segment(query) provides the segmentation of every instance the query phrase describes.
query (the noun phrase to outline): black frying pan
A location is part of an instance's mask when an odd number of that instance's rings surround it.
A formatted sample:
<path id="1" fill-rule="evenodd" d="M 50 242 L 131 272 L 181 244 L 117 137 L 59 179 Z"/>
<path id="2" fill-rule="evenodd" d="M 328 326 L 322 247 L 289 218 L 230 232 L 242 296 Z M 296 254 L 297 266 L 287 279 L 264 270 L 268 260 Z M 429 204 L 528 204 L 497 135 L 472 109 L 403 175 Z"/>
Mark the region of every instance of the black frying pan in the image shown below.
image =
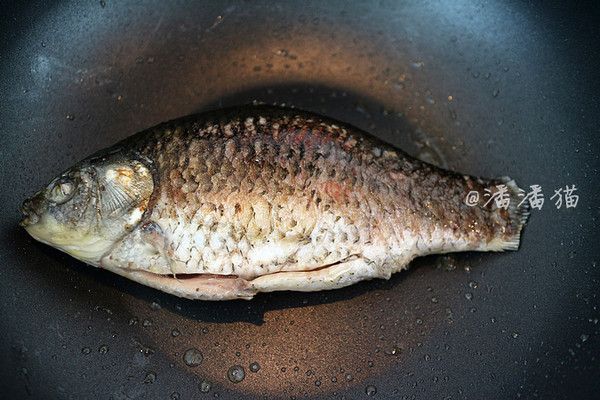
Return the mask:
<path id="1" fill-rule="evenodd" d="M 0 257 L 0 396 L 7 398 L 225 398 L 418 398 L 422 399 L 593 398 L 600 388 L 598 270 L 598 88 L 598 10 L 564 3 L 539 5 L 508 2 L 285 2 L 115 2 L 108 0 L 66 4 L 58 2 L 3 5 L 1 14 L 0 91 L 1 172 Z M 522 187 L 541 184 L 547 200 L 542 211 L 534 210 L 518 252 L 502 254 L 461 254 L 423 258 L 388 281 L 374 280 L 333 292 L 261 294 L 252 302 L 207 303 L 181 300 L 82 264 L 29 238 L 17 225 L 21 200 L 74 162 L 130 134 L 163 121 L 204 110 L 254 101 L 292 105 L 352 123 L 423 159 L 465 173 L 490 177 L 510 174 Z M 580 199 L 576 209 L 557 209 L 549 198 L 564 185 L 576 185 Z M 190 348 L 199 348 L 204 358 L 196 368 L 185 365 L 184 352 Z M 238 384 L 229 380 L 228 369 L 241 365 L 246 375 Z M 253 361 L 261 366 L 257 373 L 249 369 Z"/>

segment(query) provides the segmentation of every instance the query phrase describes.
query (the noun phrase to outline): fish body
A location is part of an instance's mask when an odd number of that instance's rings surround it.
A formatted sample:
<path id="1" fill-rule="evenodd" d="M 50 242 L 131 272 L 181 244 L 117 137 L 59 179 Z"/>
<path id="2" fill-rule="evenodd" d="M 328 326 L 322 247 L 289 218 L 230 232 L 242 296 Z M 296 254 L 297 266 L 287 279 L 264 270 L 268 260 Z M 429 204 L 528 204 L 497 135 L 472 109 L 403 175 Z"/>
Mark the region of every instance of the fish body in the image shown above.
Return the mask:
<path id="1" fill-rule="evenodd" d="M 506 210 L 482 198 L 476 206 L 465 205 L 465 195 L 475 190 L 483 196 L 485 189 L 502 184 L 515 197 L 520 189 L 508 178 L 486 180 L 444 170 L 416 159 L 354 127 L 311 113 L 266 106 L 256 106 L 219 110 L 167 122 L 144 131 L 86 159 L 66 171 L 22 205 L 25 217 L 22 223 L 33 237 L 60 249 L 85 262 L 177 296 L 210 300 L 252 298 L 256 293 L 280 290 L 311 291 L 338 288 L 371 278 L 387 278 L 406 267 L 417 256 L 447 252 L 516 250 L 528 213 L 526 206 L 512 205 Z"/>

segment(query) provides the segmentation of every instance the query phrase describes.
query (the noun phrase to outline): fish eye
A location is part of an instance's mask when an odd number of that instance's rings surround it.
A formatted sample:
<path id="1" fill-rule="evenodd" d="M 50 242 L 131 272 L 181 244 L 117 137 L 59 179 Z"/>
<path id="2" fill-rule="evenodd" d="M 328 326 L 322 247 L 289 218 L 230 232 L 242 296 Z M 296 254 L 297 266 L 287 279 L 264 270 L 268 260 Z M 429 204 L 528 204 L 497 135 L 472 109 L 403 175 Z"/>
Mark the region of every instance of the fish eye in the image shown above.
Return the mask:
<path id="1" fill-rule="evenodd" d="M 61 204 L 66 202 L 72 198 L 75 191 L 76 186 L 75 182 L 63 179 L 59 179 L 54 185 L 50 191 L 49 200 L 57 204 Z"/>

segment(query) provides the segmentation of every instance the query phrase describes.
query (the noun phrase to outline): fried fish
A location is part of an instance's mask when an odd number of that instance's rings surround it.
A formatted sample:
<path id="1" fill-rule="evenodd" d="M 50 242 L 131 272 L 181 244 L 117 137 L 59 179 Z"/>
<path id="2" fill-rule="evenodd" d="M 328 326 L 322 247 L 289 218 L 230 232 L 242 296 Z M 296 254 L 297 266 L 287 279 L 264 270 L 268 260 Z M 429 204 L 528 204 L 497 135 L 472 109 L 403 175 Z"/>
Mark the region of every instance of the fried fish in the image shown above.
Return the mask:
<path id="1" fill-rule="evenodd" d="M 167 122 L 138 133 L 74 165 L 24 203 L 22 226 L 36 239 L 57 248 L 90 265 L 103 268 L 143 284 L 184 298 L 209 300 L 250 299 L 257 293 L 281 290 L 312 291 L 338 288 L 371 278 L 387 278 L 406 267 L 416 257 L 434 253 L 517 250 L 522 229 L 529 213 L 527 205 L 514 202 L 505 208 L 483 197 L 485 188 L 503 186 L 511 197 L 518 196 L 518 187 L 510 178 L 482 179 L 444 170 L 416 159 L 354 127 L 312 113 L 266 106 L 252 106 L 214 111 Z M 465 195 L 476 192 L 482 196 L 477 204 L 465 204 Z"/>

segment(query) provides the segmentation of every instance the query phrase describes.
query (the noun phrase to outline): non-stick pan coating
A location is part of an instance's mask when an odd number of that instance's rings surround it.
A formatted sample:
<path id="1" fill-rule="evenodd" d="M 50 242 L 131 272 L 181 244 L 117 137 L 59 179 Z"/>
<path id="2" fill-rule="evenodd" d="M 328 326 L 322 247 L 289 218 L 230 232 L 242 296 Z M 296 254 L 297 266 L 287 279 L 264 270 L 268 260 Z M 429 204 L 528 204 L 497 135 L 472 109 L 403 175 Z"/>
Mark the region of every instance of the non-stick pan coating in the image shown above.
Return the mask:
<path id="1" fill-rule="evenodd" d="M 74 3 L 50 2 L 3 5 L 0 50 L 0 165 L 1 169 L 0 212 L 0 398 L 225 398 L 417 398 L 422 399 L 593 398 L 600 388 L 598 270 L 598 167 L 600 114 L 598 104 L 598 10 L 565 3 L 539 5 L 500 1 L 406 2 L 115 2 L 109 0 Z M 372 281 L 335 291 L 305 294 L 288 292 L 262 295 L 250 302 L 209 303 L 180 300 L 83 264 L 31 239 L 18 225 L 20 202 L 72 163 L 137 131 L 163 121 L 212 108 L 255 101 L 291 105 L 350 122 L 426 160 L 461 172 L 489 177 L 510 175 L 523 187 L 540 184 L 547 200 L 542 210 L 533 210 L 519 252 L 500 254 L 461 254 L 423 258 L 388 281 Z M 576 185 L 580 199 L 576 208 L 557 209 L 550 197 L 564 185 Z M 197 367 L 187 367 L 182 356 L 190 347 L 200 350 L 204 358 Z M 229 367 L 242 365 L 246 377 L 237 384 L 228 380 Z M 252 361 L 261 365 L 258 372 L 249 371 Z"/>

